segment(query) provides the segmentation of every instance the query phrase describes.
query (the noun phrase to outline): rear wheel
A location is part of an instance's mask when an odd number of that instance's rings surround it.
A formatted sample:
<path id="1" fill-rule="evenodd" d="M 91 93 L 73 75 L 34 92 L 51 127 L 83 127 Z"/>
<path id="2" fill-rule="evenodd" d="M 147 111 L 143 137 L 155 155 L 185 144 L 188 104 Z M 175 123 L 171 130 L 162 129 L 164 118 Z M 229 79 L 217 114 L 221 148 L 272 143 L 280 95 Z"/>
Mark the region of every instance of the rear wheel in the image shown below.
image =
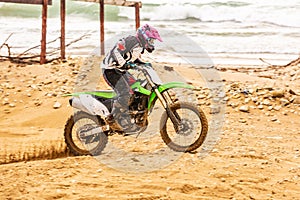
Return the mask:
<path id="1" fill-rule="evenodd" d="M 178 125 L 173 125 L 172 121 L 166 112 L 163 113 L 160 123 L 160 130 L 161 136 L 164 142 L 172 149 L 176 151 L 183 152 L 190 152 L 195 150 L 201 146 L 205 139 L 208 131 L 208 123 L 205 115 L 203 111 L 195 105 L 191 103 L 187 102 L 178 102 L 169 106 L 171 111 L 176 117 L 179 123 Z"/>
<path id="2" fill-rule="evenodd" d="M 73 115 L 67 120 L 64 131 L 64 136 L 67 146 L 71 153 L 77 156 L 84 155 L 99 155 L 105 147 L 108 141 L 107 135 L 103 132 L 101 128 L 105 123 L 97 117 L 81 111 L 79 111 Z"/>

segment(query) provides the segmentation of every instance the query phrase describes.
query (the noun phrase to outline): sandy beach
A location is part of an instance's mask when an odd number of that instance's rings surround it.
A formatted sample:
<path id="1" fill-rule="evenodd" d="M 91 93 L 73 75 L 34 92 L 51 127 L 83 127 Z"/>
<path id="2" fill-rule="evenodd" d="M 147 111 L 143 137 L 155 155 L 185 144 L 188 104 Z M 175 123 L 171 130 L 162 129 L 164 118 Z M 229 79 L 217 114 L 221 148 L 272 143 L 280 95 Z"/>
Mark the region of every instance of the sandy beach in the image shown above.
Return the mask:
<path id="1" fill-rule="evenodd" d="M 81 58 L 68 58 L 66 62 L 54 61 L 45 65 L 38 65 L 17 64 L 6 61 L 1 61 L 0 88 L 0 199 L 126 199 L 130 200 L 179 199 L 299 199 L 300 195 L 300 88 L 300 64 L 282 67 L 221 66 L 214 66 L 220 76 L 224 86 L 225 95 L 221 98 L 225 106 L 224 124 L 221 130 L 221 137 L 208 155 L 201 157 L 197 153 L 185 153 L 178 159 L 161 169 L 144 173 L 129 173 L 114 169 L 102 164 L 90 156 L 75 157 L 68 153 L 63 137 L 64 125 L 69 116 L 73 114 L 73 110 L 68 104 L 68 98 L 60 96 L 74 90 L 74 85 L 78 82 L 82 64 L 85 61 Z M 198 104 L 204 111 L 210 121 L 212 110 L 209 103 L 211 97 L 204 88 L 196 92 Z M 186 68 L 166 63 L 198 89 L 199 81 L 193 72 L 194 68 Z M 147 149 L 149 144 L 142 142 L 139 150 Z M 136 149 L 136 144 L 127 144 L 129 148 Z"/>

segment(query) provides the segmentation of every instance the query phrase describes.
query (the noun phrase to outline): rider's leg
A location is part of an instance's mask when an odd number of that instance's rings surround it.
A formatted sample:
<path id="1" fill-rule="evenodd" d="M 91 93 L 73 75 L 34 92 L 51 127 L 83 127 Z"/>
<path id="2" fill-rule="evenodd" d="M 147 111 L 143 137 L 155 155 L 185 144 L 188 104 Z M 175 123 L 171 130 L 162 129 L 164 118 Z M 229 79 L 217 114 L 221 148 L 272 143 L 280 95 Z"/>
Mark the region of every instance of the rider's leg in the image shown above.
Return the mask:
<path id="1" fill-rule="evenodd" d="M 108 123 L 115 123 L 114 117 L 117 113 L 118 112 L 126 112 L 128 109 L 128 105 L 129 101 L 131 94 L 130 96 L 131 91 L 129 83 L 128 76 L 127 72 L 125 70 L 124 72 L 117 69 L 108 69 L 104 70 L 104 77 L 107 83 L 116 91 L 117 95 L 117 97 L 114 102 L 111 114 L 107 118 Z"/>
<path id="2" fill-rule="evenodd" d="M 115 103 L 113 103 L 117 105 L 117 107 L 123 107 L 127 109 L 128 109 L 128 106 L 129 100 L 131 96 L 131 90 L 129 82 L 129 80 L 128 80 L 130 75 L 129 73 L 125 71 L 121 71 L 117 69 L 108 69 L 104 71 L 104 77 L 107 83 L 114 89 L 117 94 L 117 97 Z"/>

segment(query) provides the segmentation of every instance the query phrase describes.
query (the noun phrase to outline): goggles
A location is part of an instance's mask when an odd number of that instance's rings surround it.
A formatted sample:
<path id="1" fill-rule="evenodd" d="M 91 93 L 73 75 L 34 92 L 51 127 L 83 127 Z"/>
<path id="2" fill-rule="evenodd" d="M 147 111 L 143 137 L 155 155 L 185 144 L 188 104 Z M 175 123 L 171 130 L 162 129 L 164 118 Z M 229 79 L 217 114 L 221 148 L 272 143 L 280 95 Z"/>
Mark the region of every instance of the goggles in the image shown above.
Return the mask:
<path id="1" fill-rule="evenodd" d="M 154 43 L 155 39 L 153 38 L 148 38 L 147 40 L 150 45 L 154 45 Z"/>

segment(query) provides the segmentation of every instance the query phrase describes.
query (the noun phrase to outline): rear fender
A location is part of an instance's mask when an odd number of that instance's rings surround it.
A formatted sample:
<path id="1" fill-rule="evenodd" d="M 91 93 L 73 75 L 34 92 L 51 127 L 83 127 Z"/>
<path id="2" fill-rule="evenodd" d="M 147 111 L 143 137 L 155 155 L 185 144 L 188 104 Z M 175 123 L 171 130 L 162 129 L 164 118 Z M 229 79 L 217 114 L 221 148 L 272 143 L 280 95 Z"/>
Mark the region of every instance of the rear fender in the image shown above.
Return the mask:
<path id="1" fill-rule="evenodd" d="M 88 94 L 81 94 L 73 97 L 70 101 L 71 106 L 75 108 L 88 113 L 92 115 L 97 115 L 107 117 L 110 113 L 107 107 L 99 101 L 95 99 L 92 95 Z"/>

